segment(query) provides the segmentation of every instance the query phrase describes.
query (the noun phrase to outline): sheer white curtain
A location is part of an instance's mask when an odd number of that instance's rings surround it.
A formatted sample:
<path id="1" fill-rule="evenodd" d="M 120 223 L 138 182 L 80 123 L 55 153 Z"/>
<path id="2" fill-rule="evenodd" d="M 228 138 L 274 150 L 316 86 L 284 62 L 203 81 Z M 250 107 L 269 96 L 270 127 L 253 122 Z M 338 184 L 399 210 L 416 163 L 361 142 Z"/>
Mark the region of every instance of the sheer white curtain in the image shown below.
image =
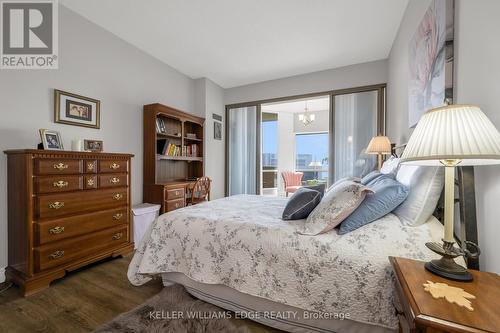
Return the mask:
<path id="1" fill-rule="evenodd" d="M 377 111 L 378 91 L 369 91 L 357 93 L 341 95 L 336 95 L 334 100 L 335 106 L 334 139 L 334 152 L 333 171 L 334 181 L 346 177 L 362 177 L 374 169 L 376 164 L 376 159 L 374 155 L 369 155 L 365 154 L 365 150 L 371 138 L 377 134 Z"/>
<path id="2" fill-rule="evenodd" d="M 228 171 L 229 191 L 228 195 L 245 194 L 256 194 L 257 183 L 256 179 L 257 169 L 256 157 L 257 153 L 256 149 L 257 145 L 256 135 L 257 123 L 257 106 L 246 107 L 230 109 L 228 113 L 229 136 L 228 163 Z"/>

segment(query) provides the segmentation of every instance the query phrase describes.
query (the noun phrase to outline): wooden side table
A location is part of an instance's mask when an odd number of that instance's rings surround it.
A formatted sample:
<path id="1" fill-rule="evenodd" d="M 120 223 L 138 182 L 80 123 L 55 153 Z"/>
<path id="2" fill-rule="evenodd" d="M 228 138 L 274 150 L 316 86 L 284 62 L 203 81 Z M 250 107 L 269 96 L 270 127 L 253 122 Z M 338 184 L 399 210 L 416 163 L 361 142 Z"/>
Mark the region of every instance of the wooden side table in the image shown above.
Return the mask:
<path id="1" fill-rule="evenodd" d="M 459 282 L 439 277 L 425 270 L 423 262 L 402 258 L 388 257 L 394 270 L 396 279 L 395 294 L 395 305 L 399 320 L 399 331 L 405 333 L 433 333 L 450 332 L 459 333 L 500 332 L 500 276 L 493 273 L 471 271 L 474 280 L 470 282 Z M 425 291 L 423 285 L 428 281 L 445 283 L 450 286 L 461 288 L 477 298 L 472 300 L 473 311 L 449 302 L 442 298 L 434 299 L 429 292 Z"/>

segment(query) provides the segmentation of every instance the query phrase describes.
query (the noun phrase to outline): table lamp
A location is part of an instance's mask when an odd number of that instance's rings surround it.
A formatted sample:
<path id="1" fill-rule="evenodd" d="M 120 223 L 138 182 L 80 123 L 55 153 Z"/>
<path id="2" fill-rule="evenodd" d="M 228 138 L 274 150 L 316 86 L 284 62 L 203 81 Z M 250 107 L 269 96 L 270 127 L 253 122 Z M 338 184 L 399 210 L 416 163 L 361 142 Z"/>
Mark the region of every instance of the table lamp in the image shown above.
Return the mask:
<path id="1" fill-rule="evenodd" d="M 378 160 L 377 158 L 378 164 L 378 170 L 380 170 L 382 166 L 382 155 L 389 155 L 392 153 L 390 140 L 385 136 L 376 136 L 371 139 L 366 149 L 366 153 L 369 154 L 377 154 Z"/>
<path id="2" fill-rule="evenodd" d="M 440 260 L 433 260 L 424 264 L 427 270 L 439 276 L 461 281 L 472 281 L 472 275 L 463 267 L 454 262 L 454 258 L 461 256 L 468 256 L 479 255 L 479 250 L 476 245 L 476 253 L 472 254 L 467 250 L 465 244 L 460 248 L 454 246 L 454 202 L 455 166 L 466 166 L 500 164 L 500 135 L 495 127 L 478 106 L 470 105 L 449 105 L 429 110 L 422 116 L 408 142 L 401 158 L 401 163 L 428 166 L 445 166 L 444 223 L 444 233 L 443 244 L 435 243 L 426 243 L 427 247 L 442 256 Z"/>

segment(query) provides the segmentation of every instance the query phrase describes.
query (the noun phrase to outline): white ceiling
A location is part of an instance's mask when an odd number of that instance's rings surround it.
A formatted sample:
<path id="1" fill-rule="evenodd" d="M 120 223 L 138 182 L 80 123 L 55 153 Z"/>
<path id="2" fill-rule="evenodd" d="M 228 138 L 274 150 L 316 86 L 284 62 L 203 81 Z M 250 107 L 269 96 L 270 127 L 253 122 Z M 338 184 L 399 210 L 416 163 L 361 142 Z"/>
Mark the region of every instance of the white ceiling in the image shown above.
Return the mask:
<path id="1" fill-rule="evenodd" d="M 298 99 L 284 102 L 279 102 L 264 104 L 262 106 L 262 111 L 267 112 L 284 112 L 303 113 L 307 104 L 307 108 L 309 112 L 324 111 L 329 111 L 329 96 L 323 96 L 319 97 Z"/>
<path id="2" fill-rule="evenodd" d="M 225 88 L 247 84 L 387 58 L 408 1 L 403 0 L 162 0 L 59 0 L 62 4 L 146 52 L 193 78 L 207 77 Z"/>

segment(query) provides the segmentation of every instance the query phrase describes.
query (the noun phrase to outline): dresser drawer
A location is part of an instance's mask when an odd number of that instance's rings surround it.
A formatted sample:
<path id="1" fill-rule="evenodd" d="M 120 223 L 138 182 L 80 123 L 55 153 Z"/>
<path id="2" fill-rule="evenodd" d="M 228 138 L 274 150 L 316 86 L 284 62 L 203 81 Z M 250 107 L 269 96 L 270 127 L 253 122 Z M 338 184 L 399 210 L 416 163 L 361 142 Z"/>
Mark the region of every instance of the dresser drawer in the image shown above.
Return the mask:
<path id="1" fill-rule="evenodd" d="M 171 189 L 165 190 L 165 196 L 166 200 L 171 200 L 175 199 L 184 198 L 185 193 L 185 189 L 183 188 L 177 188 L 175 189 Z"/>
<path id="2" fill-rule="evenodd" d="M 35 159 L 35 173 L 39 175 L 67 174 L 77 174 L 82 172 L 82 161 L 75 159 L 70 160 L 62 159 Z"/>
<path id="3" fill-rule="evenodd" d="M 172 200 L 166 201 L 166 210 L 167 212 L 184 207 L 185 207 L 185 200 L 183 199 L 178 199 L 176 200 Z"/>
<path id="4" fill-rule="evenodd" d="M 128 202 L 128 188 L 117 188 L 115 189 L 107 189 L 69 193 L 42 195 L 35 198 L 35 219 L 52 218 L 67 215 L 93 211 L 108 209 L 115 207 L 126 206 Z"/>
<path id="5" fill-rule="evenodd" d="M 97 173 L 97 169 L 98 169 L 97 165 L 97 161 L 95 160 L 84 160 L 84 172 L 87 173 Z"/>
<path id="6" fill-rule="evenodd" d="M 81 190 L 82 188 L 82 176 L 72 175 L 62 175 L 60 176 L 40 176 L 34 178 L 34 189 L 35 193 L 49 193 L 70 191 Z"/>
<path id="7" fill-rule="evenodd" d="M 128 224 L 129 218 L 128 207 L 121 208 L 87 214 L 47 221 L 41 222 L 36 221 L 34 224 L 34 239 L 36 245 L 42 245 L 51 242 L 82 235 L 122 224 Z"/>
<path id="8" fill-rule="evenodd" d="M 102 174 L 100 175 L 99 176 L 99 187 L 102 188 L 112 187 L 123 186 L 128 186 L 128 178 L 127 174 Z"/>
<path id="9" fill-rule="evenodd" d="M 128 242 L 128 226 L 125 225 L 108 229 L 99 232 L 54 243 L 45 245 L 35 248 L 34 253 L 35 271 L 42 271 L 65 263 L 75 259 L 81 258 L 107 248 L 112 248 Z"/>
<path id="10" fill-rule="evenodd" d="M 128 172 L 128 161 L 122 160 L 100 160 L 99 162 L 98 160 L 99 166 L 99 172 L 102 173 L 111 173 Z"/>

